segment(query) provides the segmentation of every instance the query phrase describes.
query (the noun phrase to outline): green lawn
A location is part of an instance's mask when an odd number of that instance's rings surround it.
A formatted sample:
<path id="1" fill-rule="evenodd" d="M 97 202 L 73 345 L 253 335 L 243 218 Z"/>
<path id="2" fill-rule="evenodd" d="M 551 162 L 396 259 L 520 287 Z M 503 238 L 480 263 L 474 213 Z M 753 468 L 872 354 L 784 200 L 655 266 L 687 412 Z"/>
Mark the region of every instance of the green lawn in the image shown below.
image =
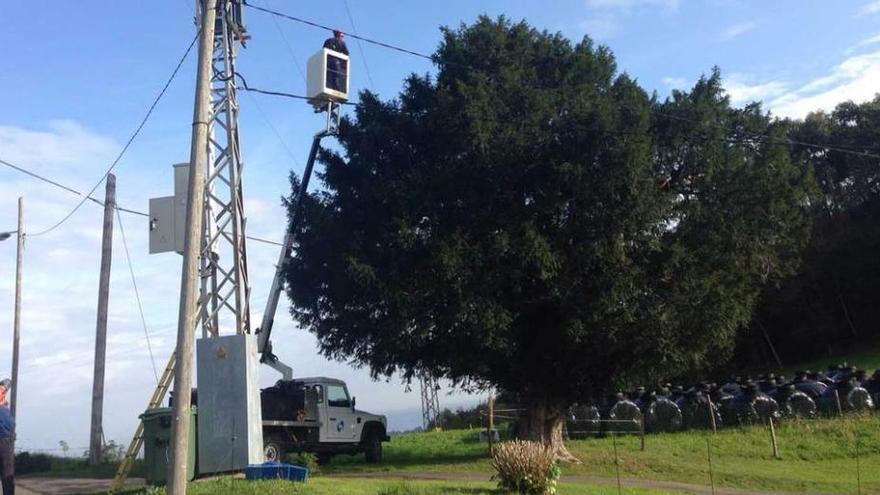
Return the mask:
<path id="1" fill-rule="evenodd" d="M 707 438 L 711 442 L 713 474 L 716 485 L 737 488 L 817 492 L 856 493 L 855 431 L 859 442 L 859 458 L 862 493 L 880 493 L 880 432 L 880 415 L 871 416 L 783 422 L 776 429 L 782 459 L 773 459 L 768 429 L 761 427 L 722 429 L 715 436 L 702 431 L 647 436 L 646 452 L 640 452 L 638 437 L 616 437 L 622 477 L 675 481 L 706 485 L 710 484 L 707 454 Z M 339 457 L 324 469 L 327 474 L 377 471 L 396 472 L 491 472 L 485 444 L 478 443 L 477 431 L 460 430 L 399 435 L 386 445 L 385 462 L 379 465 L 366 464 L 360 457 Z M 568 448 L 584 463 L 563 466 L 563 475 L 593 475 L 614 477 L 615 471 L 613 438 L 571 440 Z"/>
<path id="2" fill-rule="evenodd" d="M 493 483 L 485 482 L 409 481 L 394 481 L 359 479 L 315 478 L 304 484 L 279 481 L 269 481 L 251 482 L 239 479 L 226 478 L 207 481 L 197 481 L 189 484 L 187 492 L 192 495 L 234 494 L 239 495 L 394 495 L 495 494 L 503 493 L 495 489 Z M 616 486 L 563 483 L 559 487 L 559 493 L 565 495 L 617 495 Z M 624 488 L 623 493 L 629 495 L 677 495 L 681 492 Z M 161 495 L 165 493 L 164 489 L 145 489 L 126 492 L 126 495 L 144 494 Z"/>

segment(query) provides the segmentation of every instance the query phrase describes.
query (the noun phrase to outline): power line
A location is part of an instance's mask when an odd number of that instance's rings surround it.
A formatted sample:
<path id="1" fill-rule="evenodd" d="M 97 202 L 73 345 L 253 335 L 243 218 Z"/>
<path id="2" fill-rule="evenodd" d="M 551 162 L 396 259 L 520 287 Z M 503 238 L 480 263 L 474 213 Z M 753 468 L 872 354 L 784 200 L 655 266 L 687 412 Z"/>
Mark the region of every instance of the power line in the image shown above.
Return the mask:
<path id="1" fill-rule="evenodd" d="M 64 223 L 86 202 L 105 179 L 109 173 L 113 170 L 122 158 L 143 128 L 179 71 L 192 49 L 198 39 L 198 33 L 197 33 L 178 62 L 171 74 L 158 94 L 153 101 L 139 124 L 122 149 L 109 167 L 84 198 L 66 215 L 59 221 L 47 229 L 28 235 L 31 237 L 43 235 L 56 229 Z"/>
<path id="2" fill-rule="evenodd" d="M 362 47 L 362 45 L 359 39 L 357 39 L 357 43 L 359 51 L 361 55 L 361 59 L 363 62 L 370 85 L 371 89 L 375 90 L 375 85 L 373 81 L 368 63 Z M 343 1 L 347 16 L 352 27 L 353 32 L 356 34 L 357 30 L 349 5 L 348 0 L 343 0 Z M 272 19 L 275 19 L 274 15 Z"/>
<path id="3" fill-rule="evenodd" d="M 292 59 L 297 70 L 303 78 L 304 83 L 307 83 L 307 77 L 305 73 L 302 68 L 298 58 L 295 54 L 280 25 L 278 22 L 277 17 L 273 16 L 271 18 L 275 27 L 278 32 Z M 265 5 L 269 5 L 267 0 Z"/>
<path id="4" fill-rule="evenodd" d="M 81 192 L 68 186 L 62 184 L 54 180 L 30 171 L 22 167 L 11 163 L 5 160 L 0 159 L 0 163 L 20 172 L 52 185 L 63 190 L 79 196 L 84 197 L 84 201 L 88 200 L 100 206 L 104 207 L 104 202 L 91 196 L 86 196 Z M 113 207 L 118 211 L 149 218 L 148 213 L 122 207 L 118 206 Z M 246 235 L 248 239 L 272 245 L 283 246 L 283 244 L 278 242 Z M 12 230 L 1 232 L 7 234 L 15 234 L 18 230 Z M 291 154 L 291 158 L 296 161 L 295 157 Z M 271 128 L 271 123 L 267 122 Z"/>
<path id="5" fill-rule="evenodd" d="M 433 56 L 398 46 L 365 37 L 352 33 L 344 33 L 349 37 L 379 46 L 422 58 L 434 62 L 435 60 Z M 301 18 L 282 13 L 274 10 L 257 6 L 250 3 L 245 0 L 243 3 L 250 8 L 270 14 L 279 17 L 329 31 L 333 31 L 337 29 Z"/>
<path id="6" fill-rule="evenodd" d="M 265 90 L 250 87 L 244 77 L 240 73 L 236 72 L 234 76 L 239 78 L 242 83 L 242 87 L 237 87 L 236 89 L 268 95 L 311 101 L 332 102 L 341 105 L 357 105 L 357 103 L 351 102 L 339 102 L 327 99 L 316 98 L 284 92 Z"/>
<path id="7" fill-rule="evenodd" d="M 132 284 L 141 320 L 155 378 L 157 383 L 159 382 L 159 377 L 156 365 L 149 333 L 144 314 L 142 302 L 140 297 L 134 270 L 128 247 L 121 215 L 119 209 L 116 209 L 116 213 L 120 230 L 121 237 L 128 266 Z"/>
<path id="8" fill-rule="evenodd" d="M 754 138 L 775 144 L 781 144 L 789 146 L 798 146 L 831 151 L 863 157 L 880 159 L 880 155 L 861 150 L 834 145 L 825 145 L 788 139 L 783 140 L 773 139 L 765 135 L 743 133 Z M 435 57 L 399 46 L 371 39 L 351 33 L 345 33 L 352 38 L 397 51 L 430 60 L 434 63 L 439 63 Z M 249 4 L 245 1 L 245 5 L 272 15 L 311 26 L 331 31 L 335 29 L 316 22 Z M 659 111 L 655 109 L 649 109 L 653 114 L 672 119 L 684 121 L 696 124 L 704 124 L 704 122 Z M 260 93 L 299 98 L 304 98 L 298 96 L 261 90 L 251 90 Z M 461 63 L 451 62 L 447 64 L 476 70 L 475 68 Z"/>
<path id="9" fill-rule="evenodd" d="M 82 197 L 86 200 L 88 200 L 103 207 L 104 206 L 104 202 L 92 196 L 87 196 L 83 193 L 68 186 L 62 184 L 56 181 L 30 171 L 24 168 L 4 160 L 0 159 L 0 163 L 27 175 L 66 191 Z M 150 216 L 148 214 L 133 210 L 116 206 L 116 209 L 129 213 L 146 217 Z"/>

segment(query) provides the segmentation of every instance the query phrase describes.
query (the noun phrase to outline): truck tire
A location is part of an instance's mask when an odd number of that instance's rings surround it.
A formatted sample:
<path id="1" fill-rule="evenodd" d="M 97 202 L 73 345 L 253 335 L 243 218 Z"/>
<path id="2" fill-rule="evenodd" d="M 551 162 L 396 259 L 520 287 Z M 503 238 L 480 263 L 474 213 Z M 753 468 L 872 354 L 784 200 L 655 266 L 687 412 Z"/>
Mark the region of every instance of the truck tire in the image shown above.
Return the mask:
<path id="1" fill-rule="evenodd" d="M 264 441 L 264 453 L 265 461 L 274 461 L 283 462 L 285 451 L 281 437 L 277 435 L 268 435 Z"/>
<path id="2" fill-rule="evenodd" d="M 376 463 L 381 462 L 383 452 L 380 431 L 376 428 L 372 428 L 367 431 L 362 442 L 366 460 L 369 463 Z"/>

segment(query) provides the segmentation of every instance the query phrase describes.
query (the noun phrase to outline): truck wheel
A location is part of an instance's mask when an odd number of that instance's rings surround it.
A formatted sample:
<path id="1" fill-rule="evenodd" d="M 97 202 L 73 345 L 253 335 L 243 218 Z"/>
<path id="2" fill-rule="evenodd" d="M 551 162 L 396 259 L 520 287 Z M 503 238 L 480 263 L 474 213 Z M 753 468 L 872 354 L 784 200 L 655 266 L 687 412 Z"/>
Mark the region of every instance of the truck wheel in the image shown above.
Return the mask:
<path id="1" fill-rule="evenodd" d="M 264 442 L 264 455 L 266 461 L 273 461 L 282 462 L 284 454 L 284 448 L 280 437 L 275 435 L 269 435 Z"/>
<path id="2" fill-rule="evenodd" d="M 379 431 L 375 428 L 368 431 L 363 441 L 363 445 L 366 461 L 369 463 L 379 463 L 382 459 L 382 443 Z"/>

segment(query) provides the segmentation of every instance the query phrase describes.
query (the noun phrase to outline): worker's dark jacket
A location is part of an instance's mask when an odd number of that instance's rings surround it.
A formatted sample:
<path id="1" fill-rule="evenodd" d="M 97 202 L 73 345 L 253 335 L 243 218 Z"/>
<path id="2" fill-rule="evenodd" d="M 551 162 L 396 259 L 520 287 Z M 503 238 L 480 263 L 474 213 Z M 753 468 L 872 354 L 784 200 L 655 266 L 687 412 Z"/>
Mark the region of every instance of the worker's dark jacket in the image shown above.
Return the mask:
<path id="1" fill-rule="evenodd" d="M 13 434 L 15 427 L 15 422 L 8 407 L 0 406 L 0 439 L 4 439 L 11 438 Z"/>
<path id="2" fill-rule="evenodd" d="M 349 56 L 349 51 L 346 44 L 343 40 L 334 37 L 326 40 L 324 43 L 323 47 L 342 53 Z"/>
<path id="3" fill-rule="evenodd" d="M 0 406 L 0 483 L 2 486 L 4 495 L 6 495 L 14 493 L 14 451 L 13 447 L 15 426 L 15 421 L 8 407 Z"/>

